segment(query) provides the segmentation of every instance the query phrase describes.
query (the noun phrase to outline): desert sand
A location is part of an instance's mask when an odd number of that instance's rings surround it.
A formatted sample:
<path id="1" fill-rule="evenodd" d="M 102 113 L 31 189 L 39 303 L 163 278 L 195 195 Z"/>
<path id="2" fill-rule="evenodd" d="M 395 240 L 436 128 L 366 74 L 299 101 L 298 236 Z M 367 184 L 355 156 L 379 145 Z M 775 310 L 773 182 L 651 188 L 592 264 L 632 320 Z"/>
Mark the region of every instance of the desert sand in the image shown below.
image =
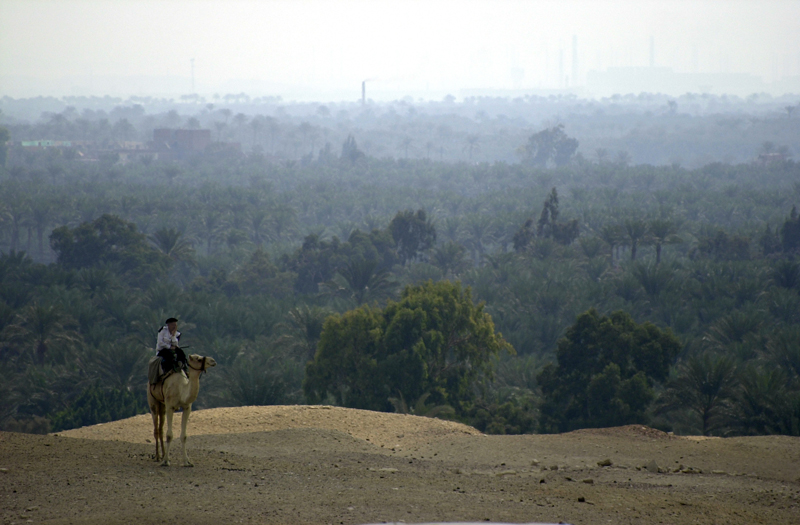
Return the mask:
<path id="1" fill-rule="evenodd" d="M 154 459 L 155 448 L 149 415 L 47 435 L 0 433 L 0 517 L 3 523 L 138 523 L 201 523 L 360 524 L 390 522 L 475 522 L 604 524 L 609 523 L 664 524 L 800 523 L 800 438 L 781 436 L 725 438 L 678 437 L 638 425 L 607 429 L 584 430 L 558 435 L 488 436 L 459 423 L 408 415 L 380 413 L 326 406 L 274 406 L 207 409 L 193 412 L 188 431 L 188 453 L 195 467 L 180 467 L 180 439 L 173 441 L 172 467 L 161 467 Z"/>

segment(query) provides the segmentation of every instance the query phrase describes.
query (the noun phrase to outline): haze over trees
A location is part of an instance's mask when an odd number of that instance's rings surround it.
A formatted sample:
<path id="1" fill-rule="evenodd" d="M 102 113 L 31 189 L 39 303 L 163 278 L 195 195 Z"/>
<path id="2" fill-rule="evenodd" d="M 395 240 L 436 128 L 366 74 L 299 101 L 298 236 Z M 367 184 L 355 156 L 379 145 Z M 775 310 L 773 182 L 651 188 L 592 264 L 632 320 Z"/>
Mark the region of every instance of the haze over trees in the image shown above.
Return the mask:
<path id="1" fill-rule="evenodd" d="M 141 100 L 138 107 L 107 100 L 2 100 L 1 122 L 11 139 L 0 179 L 0 358 L 8 377 L 1 387 L 0 428 L 39 432 L 130 415 L 145 408 L 141 388 L 156 331 L 168 316 L 180 317 L 184 344 L 217 360 L 221 373 L 210 377 L 198 406 L 323 402 L 460 419 L 486 432 L 517 433 L 636 422 L 682 433 L 721 435 L 777 433 L 800 435 L 800 218 L 800 169 L 793 159 L 800 120 L 783 110 L 784 100 L 681 96 L 674 111 L 657 95 L 591 102 L 567 99 L 473 100 L 465 102 L 319 105 L 231 99 L 227 104 Z M 166 162 L 144 156 L 123 162 L 120 140 L 149 141 L 154 127 L 208 125 L 218 140 L 241 143 L 242 152 L 218 147 L 184 160 Z M 24 147 L 18 142 L 44 139 L 103 143 L 98 156 L 80 147 Z"/>

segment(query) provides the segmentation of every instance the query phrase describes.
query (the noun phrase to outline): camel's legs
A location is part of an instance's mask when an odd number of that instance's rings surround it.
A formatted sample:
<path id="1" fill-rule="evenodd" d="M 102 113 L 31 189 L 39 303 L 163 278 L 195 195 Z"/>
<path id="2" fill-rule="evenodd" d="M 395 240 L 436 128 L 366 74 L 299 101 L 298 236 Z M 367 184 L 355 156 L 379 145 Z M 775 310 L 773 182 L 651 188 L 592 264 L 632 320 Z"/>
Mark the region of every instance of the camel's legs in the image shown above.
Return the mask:
<path id="1" fill-rule="evenodd" d="M 163 403 L 159 403 L 158 408 L 158 439 L 157 444 L 160 440 L 161 454 L 162 459 L 165 453 L 164 438 L 164 430 L 165 410 L 165 406 Z"/>
<path id="2" fill-rule="evenodd" d="M 150 407 L 151 414 L 153 421 L 153 431 L 154 439 L 156 447 L 156 451 L 155 458 L 157 462 L 160 459 L 159 454 L 159 423 L 158 404 L 151 404 Z"/>
<path id="3" fill-rule="evenodd" d="M 170 447 L 173 437 L 173 407 L 166 407 L 166 418 L 167 428 L 166 441 L 166 445 L 164 449 L 164 459 L 161 466 L 170 466 L 169 456 L 170 452 Z"/>
<path id="4" fill-rule="evenodd" d="M 187 437 L 187 426 L 189 418 L 191 411 L 191 405 L 186 408 L 184 408 L 182 413 L 181 430 L 181 436 L 183 459 L 184 466 L 189 467 L 193 467 L 193 465 L 189 459 L 187 453 L 186 447 Z"/>

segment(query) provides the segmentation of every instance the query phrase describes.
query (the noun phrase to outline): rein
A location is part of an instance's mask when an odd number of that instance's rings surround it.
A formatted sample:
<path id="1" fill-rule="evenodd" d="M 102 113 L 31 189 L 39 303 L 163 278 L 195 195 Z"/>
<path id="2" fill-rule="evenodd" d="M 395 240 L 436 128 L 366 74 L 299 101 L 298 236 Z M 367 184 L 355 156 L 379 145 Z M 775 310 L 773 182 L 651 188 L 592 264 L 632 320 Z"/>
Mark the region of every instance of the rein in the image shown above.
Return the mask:
<path id="1" fill-rule="evenodd" d="M 201 371 L 199 372 L 205 373 L 206 371 L 206 358 L 204 355 L 201 359 L 201 366 L 202 367 L 198 368 L 193 367 L 189 361 L 186 362 L 187 366 L 192 369 L 196 371 Z"/>

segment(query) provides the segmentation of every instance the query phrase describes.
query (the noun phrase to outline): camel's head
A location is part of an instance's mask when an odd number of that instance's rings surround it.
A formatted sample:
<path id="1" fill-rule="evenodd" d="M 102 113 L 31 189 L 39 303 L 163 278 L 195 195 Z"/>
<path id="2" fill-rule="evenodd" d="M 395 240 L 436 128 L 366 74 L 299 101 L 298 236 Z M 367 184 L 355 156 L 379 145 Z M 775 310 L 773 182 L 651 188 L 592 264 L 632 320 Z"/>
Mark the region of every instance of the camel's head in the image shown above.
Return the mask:
<path id="1" fill-rule="evenodd" d="M 200 370 L 204 371 L 209 368 L 216 366 L 216 361 L 211 357 L 207 357 L 201 356 L 197 354 L 192 354 L 188 356 L 189 366 L 196 370 Z"/>

